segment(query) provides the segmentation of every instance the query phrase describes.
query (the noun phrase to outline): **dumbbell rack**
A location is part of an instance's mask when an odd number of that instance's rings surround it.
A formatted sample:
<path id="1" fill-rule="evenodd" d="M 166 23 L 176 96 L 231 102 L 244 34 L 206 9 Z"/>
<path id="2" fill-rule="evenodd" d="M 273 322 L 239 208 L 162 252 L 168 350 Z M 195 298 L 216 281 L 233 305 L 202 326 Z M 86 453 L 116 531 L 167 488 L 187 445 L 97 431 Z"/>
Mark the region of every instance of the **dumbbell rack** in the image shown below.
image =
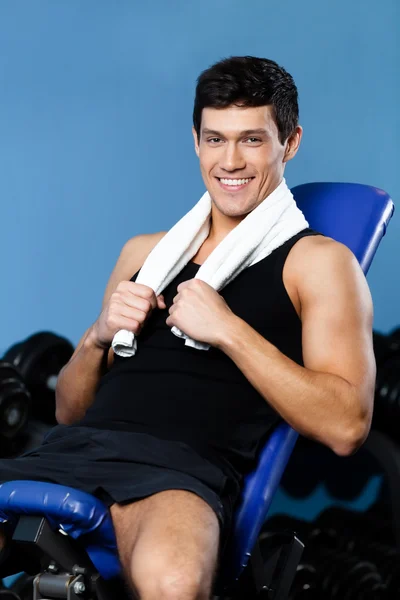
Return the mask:
<path id="1" fill-rule="evenodd" d="M 400 445 L 384 433 L 376 430 L 371 431 L 363 447 L 368 452 L 378 461 L 384 473 L 389 493 L 389 508 L 393 526 L 393 532 L 396 546 L 400 551 Z"/>

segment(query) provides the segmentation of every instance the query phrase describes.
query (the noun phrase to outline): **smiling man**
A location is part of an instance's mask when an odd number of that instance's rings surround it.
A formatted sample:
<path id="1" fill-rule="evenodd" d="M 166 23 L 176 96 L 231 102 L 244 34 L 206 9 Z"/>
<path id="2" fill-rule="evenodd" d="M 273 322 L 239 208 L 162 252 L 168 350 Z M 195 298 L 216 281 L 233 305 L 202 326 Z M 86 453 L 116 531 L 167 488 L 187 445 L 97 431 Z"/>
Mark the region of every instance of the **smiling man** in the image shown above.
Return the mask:
<path id="1" fill-rule="evenodd" d="M 282 417 L 302 434 L 326 445 L 339 455 L 352 454 L 363 442 L 370 427 L 375 381 L 375 364 L 372 343 L 372 303 L 368 285 L 355 257 L 345 246 L 307 227 L 237 276 L 219 292 L 195 277 L 200 266 L 224 237 L 281 184 L 286 164 L 297 153 L 303 132 L 298 123 L 297 89 L 291 76 L 273 61 L 252 57 L 230 57 L 210 67 L 198 78 L 193 117 L 194 141 L 203 179 L 212 201 L 210 233 L 198 251 L 158 298 L 152 289 L 136 282 L 137 275 L 148 254 L 166 232 L 138 236 L 126 242 L 108 283 L 100 316 L 83 336 L 71 360 L 61 372 L 57 386 L 57 427 L 50 431 L 41 447 L 16 460 L 0 460 L 0 481 L 15 479 L 45 479 L 92 492 L 109 504 L 128 585 L 137 597 L 147 600 L 208 600 L 245 472 L 254 467 L 258 449 Z M 140 346 L 134 358 L 115 357 L 110 345 L 116 331 L 126 329 L 140 335 Z M 189 348 L 169 330 L 174 325 L 193 339 L 212 345 L 208 353 Z"/>

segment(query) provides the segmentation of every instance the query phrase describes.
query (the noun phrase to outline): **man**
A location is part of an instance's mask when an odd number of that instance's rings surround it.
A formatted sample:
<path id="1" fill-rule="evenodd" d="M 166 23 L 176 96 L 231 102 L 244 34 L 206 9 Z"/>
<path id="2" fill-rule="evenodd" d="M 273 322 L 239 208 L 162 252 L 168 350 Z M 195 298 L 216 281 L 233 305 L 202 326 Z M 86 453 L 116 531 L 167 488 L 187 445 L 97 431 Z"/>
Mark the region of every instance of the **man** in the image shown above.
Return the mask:
<path id="1" fill-rule="evenodd" d="M 297 90 L 291 76 L 273 61 L 251 57 L 231 57 L 214 65 L 199 76 L 195 98 L 193 136 L 204 182 L 213 202 L 209 235 L 195 256 L 158 298 L 151 289 L 134 281 L 142 264 L 165 232 L 134 237 L 124 246 L 106 288 L 101 315 L 87 331 L 58 379 L 56 416 L 60 425 L 51 431 L 40 448 L 17 460 L 0 462 L 0 479 L 41 478 L 78 487 L 101 496 L 110 506 L 121 560 L 131 589 L 140 599 L 208 599 L 226 534 L 243 475 L 252 465 L 261 442 L 281 417 L 302 434 L 323 443 L 340 456 L 351 454 L 364 442 L 370 428 L 375 380 L 375 363 L 372 346 L 372 301 L 366 280 L 353 254 L 341 244 L 308 228 L 241 273 L 219 293 L 203 281 L 193 279 L 199 267 L 224 237 L 281 183 L 286 163 L 296 155 L 303 134 L 298 122 Z M 128 359 L 115 356 L 110 347 L 114 334 L 122 328 L 141 335 L 137 355 Z M 207 353 L 188 348 L 169 331 L 175 325 L 192 338 L 212 345 Z"/>

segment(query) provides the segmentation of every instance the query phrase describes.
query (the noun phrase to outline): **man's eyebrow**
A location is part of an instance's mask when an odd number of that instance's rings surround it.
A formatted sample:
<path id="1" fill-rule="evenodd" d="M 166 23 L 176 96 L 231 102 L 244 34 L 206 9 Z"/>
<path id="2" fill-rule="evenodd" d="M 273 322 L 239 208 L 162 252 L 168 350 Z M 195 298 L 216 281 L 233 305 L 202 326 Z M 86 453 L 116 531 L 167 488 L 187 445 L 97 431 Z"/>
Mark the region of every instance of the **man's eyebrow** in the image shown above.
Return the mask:
<path id="1" fill-rule="evenodd" d="M 257 129 L 250 129 L 239 132 L 238 135 L 240 137 L 247 135 L 254 135 L 252 134 L 263 135 L 261 134 L 267 135 L 267 131 L 263 128 L 259 128 Z M 208 135 L 214 135 L 220 137 L 224 137 L 224 135 L 220 132 L 206 128 L 205 127 L 202 131 L 203 134 Z"/>

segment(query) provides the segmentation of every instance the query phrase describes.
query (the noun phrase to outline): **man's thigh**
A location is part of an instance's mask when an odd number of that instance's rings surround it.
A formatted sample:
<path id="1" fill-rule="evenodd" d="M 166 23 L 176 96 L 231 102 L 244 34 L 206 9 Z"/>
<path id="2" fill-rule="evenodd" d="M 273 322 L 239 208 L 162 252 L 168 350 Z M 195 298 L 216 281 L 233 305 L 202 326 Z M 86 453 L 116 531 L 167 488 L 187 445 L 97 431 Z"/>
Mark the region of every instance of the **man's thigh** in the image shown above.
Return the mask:
<path id="1" fill-rule="evenodd" d="M 199 496 L 191 492 L 183 490 L 167 490 L 123 506 L 114 504 L 110 509 L 115 531 L 120 558 L 126 574 L 136 593 L 148 593 L 148 586 L 162 587 L 167 582 L 176 578 L 188 585 L 192 582 L 199 581 L 200 589 L 211 589 L 218 565 L 220 537 L 220 527 L 218 519 L 212 508 Z"/>

